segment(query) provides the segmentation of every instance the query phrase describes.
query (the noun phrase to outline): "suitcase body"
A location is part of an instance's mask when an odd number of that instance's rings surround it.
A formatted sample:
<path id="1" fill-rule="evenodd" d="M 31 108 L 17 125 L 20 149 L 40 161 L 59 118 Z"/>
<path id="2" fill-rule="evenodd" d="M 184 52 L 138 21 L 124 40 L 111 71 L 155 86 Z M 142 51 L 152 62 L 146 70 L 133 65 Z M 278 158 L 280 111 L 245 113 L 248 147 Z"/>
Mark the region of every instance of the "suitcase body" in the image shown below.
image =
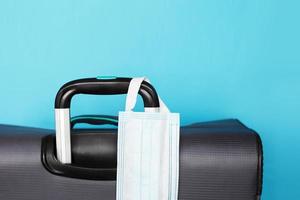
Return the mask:
<path id="1" fill-rule="evenodd" d="M 72 155 L 74 162 L 71 168 L 64 168 L 56 159 L 54 130 L 50 130 L 6 125 L 0 125 L 0 199 L 11 200 L 63 200 L 93 200 L 97 199 L 114 200 L 116 191 L 116 183 L 115 179 L 117 150 L 117 129 L 73 129 L 72 134 Z M 181 128 L 180 141 L 179 200 L 256 200 L 260 199 L 262 183 L 262 144 L 257 133 L 243 125 L 237 120 L 218 121 L 192 124 Z"/>
<path id="2" fill-rule="evenodd" d="M 110 200 L 116 199 L 117 142 L 117 129 L 72 129 L 70 117 L 70 107 L 72 97 L 77 94 L 110 95 L 127 93 L 131 78 L 104 78 L 98 77 L 72 81 L 64 85 L 57 94 L 55 102 L 56 130 L 51 130 L 5 125 L 0 125 L 0 200 L 93 200 L 97 199 Z M 179 194 L 178 199 L 183 200 L 260 200 L 262 181 L 262 147 L 260 139 L 257 133 L 243 125 L 237 120 L 224 120 L 220 121 L 193 124 L 181 128 L 180 132 L 179 177 Z M 144 107 L 151 108 L 159 108 L 159 99 L 154 87 L 147 82 L 143 82 L 138 93 L 143 97 Z M 82 117 L 77 119 L 77 123 L 104 124 L 109 122 L 117 126 L 117 119 L 110 117 L 90 118 Z M 67 162 L 59 162 L 68 157 Z"/>

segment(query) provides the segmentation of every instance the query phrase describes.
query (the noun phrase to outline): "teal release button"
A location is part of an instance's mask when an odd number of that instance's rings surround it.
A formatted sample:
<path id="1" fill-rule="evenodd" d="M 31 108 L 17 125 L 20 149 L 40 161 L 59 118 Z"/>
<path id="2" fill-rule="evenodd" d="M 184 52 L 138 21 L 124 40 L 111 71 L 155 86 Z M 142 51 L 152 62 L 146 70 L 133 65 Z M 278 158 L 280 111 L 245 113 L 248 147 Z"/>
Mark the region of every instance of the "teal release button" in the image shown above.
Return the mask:
<path id="1" fill-rule="evenodd" d="M 97 76 L 96 79 L 102 80 L 115 79 L 118 77 L 114 76 Z"/>

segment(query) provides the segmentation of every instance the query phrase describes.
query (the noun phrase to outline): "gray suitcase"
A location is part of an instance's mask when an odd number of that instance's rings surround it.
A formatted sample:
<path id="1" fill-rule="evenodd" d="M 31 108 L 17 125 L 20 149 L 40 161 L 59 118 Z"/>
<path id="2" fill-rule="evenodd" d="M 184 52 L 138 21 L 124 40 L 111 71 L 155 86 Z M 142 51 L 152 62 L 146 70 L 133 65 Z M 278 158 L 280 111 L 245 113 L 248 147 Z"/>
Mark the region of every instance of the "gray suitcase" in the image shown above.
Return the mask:
<path id="1" fill-rule="evenodd" d="M 71 128 L 72 164 L 63 164 L 58 161 L 56 154 L 55 131 L 43 129 L 6 125 L 0 125 L 0 199 L 11 200 L 93 200 L 97 199 L 114 200 L 116 183 L 117 129 L 111 128 L 101 128 L 85 129 Z M 258 134 L 245 126 L 237 120 L 226 120 L 193 124 L 180 129 L 180 145 L 179 200 L 260 200 L 262 184 L 262 144 Z M 88 94 L 125 94 L 130 78 L 118 78 L 114 79 L 83 79 L 71 82 L 63 86 L 56 97 L 56 108 L 69 107 L 72 96 L 79 93 Z M 72 127 L 79 123 L 86 123 L 99 125 L 104 124 L 116 124 L 117 118 L 108 116 L 82 116 L 74 118 L 71 122 Z M 157 107 L 158 101 L 154 88 L 149 83 L 143 83 L 140 93 L 143 98 L 146 107 Z"/>

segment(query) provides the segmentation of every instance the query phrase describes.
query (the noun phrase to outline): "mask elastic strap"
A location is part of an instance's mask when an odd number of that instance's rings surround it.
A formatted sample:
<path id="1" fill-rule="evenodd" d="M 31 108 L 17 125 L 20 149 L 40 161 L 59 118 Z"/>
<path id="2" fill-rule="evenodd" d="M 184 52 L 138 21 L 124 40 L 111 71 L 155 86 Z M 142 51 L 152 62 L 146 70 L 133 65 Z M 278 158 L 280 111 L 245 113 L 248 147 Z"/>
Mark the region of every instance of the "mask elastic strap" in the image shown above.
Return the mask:
<path id="1" fill-rule="evenodd" d="M 138 93 L 140 88 L 143 81 L 147 81 L 149 83 L 151 82 L 145 77 L 135 77 L 137 78 L 132 78 L 132 80 L 130 82 L 127 94 L 126 99 L 125 111 L 132 111 L 134 108 L 136 104 Z M 145 106 L 145 112 L 163 112 L 168 113 L 169 111 L 169 110 L 165 104 L 161 99 L 162 98 L 158 97 L 160 106 L 159 108 L 146 108 Z"/>

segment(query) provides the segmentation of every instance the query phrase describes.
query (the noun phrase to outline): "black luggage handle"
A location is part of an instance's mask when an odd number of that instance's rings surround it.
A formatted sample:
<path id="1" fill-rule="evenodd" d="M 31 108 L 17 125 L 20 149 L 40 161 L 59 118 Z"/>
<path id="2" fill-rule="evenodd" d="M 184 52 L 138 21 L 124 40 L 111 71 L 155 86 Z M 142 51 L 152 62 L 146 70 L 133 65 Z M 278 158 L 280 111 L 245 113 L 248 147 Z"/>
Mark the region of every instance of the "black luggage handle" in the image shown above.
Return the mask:
<path id="1" fill-rule="evenodd" d="M 107 95 L 126 94 L 128 91 L 129 84 L 132 78 L 102 77 L 98 77 L 96 78 L 88 78 L 75 80 L 67 83 L 62 86 L 58 92 L 56 96 L 55 103 L 55 108 L 70 108 L 71 100 L 74 95 L 79 94 Z M 139 94 L 143 97 L 144 107 L 159 107 L 159 101 L 158 96 L 155 90 L 151 84 L 145 81 L 143 81 L 139 91 Z"/>
<path id="2" fill-rule="evenodd" d="M 56 96 L 55 103 L 55 110 L 56 132 L 57 158 L 64 164 L 71 164 L 71 139 L 70 132 L 71 128 L 70 123 L 70 108 L 72 97 L 77 94 L 109 95 L 122 94 L 127 94 L 131 78 L 104 77 L 98 77 L 96 78 L 90 78 L 75 80 L 67 83 L 61 87 Z M 139 90 L 139 94 L 143 97 L 144 107 L 159 107 L 159 99 L 157 94 L 155 90 L 149 82 L 143 81 Z"/>
<path id="3" fill-rule="evenodd" d="M 74 128 L 76 124 L 82 124 L 99 125 L 111 125 L 118 126 L 118 118 L 117 116 L 103 115 L 79 115 L 81 116 L 76 116 L 71 118 L 71 129 L 73 129 Z"/>

